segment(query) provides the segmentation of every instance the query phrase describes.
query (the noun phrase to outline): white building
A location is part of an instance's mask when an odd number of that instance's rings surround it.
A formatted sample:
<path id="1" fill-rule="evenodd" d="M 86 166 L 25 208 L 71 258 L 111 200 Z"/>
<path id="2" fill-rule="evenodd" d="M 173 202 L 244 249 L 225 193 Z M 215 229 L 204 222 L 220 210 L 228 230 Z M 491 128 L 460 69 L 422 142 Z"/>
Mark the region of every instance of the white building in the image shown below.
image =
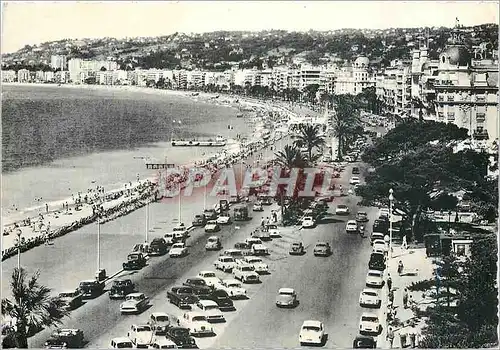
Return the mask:
<path id="1" fill-rule="evenodd" d="M 375 86 L 375 78 L 369 68 L 369 60 L 365 57 L 358 57 L 352 65 L 348 65 L 337 71 L 334 86 L 335 94 L 349 94 L 356 95 L 362 92 L 366 88 Z"/>
<path id="2" fill-rule="evenodd" d="M 20 69 L 17 73 L 17 81 L 20 83 L 26 83 L 30 81 L 30 71 L 26 69 Z"/>
<path id="3" fill-rule="evenodd" d="M 64 55 L 52 55 L 51 58 L 50 64 L 51 68 L 56 69 L 65 70 L 67 66 L 67 57 Z"/>
<path id="4" fill-rule="evenodd" d="M 0 73 L 2 82 L 15 82 L 16 80 L 17 75 L 15 71 L 13 70 L 1 70 Z"/>

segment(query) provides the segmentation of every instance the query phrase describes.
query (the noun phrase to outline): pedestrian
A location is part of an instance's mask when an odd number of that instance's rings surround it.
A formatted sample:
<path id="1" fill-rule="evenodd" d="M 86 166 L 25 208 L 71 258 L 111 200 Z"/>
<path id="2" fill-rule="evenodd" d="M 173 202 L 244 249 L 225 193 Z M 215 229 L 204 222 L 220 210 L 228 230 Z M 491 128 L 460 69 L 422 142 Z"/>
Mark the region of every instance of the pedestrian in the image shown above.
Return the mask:
<path id="1" fill-rule="evenodd" d="M 386 339 L 389 343 L 389 348 L 392 348 L 393 346 L 394 336 L 394 332 L 392 327 L 389 327 L 388 330 L 387 334 Z"/>
<path id="2" fill-rule="evenodd" d="M 265 220 L 266 219 L 262 218 L 261 225 L 262 228 L 266 227 L 265 226 Z"/>
<path id="3" fill-rule="evenodd" d="M 402 248 L 403 250 L 407 250 L 408 246 L 407 242 L 407 238 L 406 235 L 404 235 L 402 241 Z"/>
<path id="4" fill-rule="evenodd" d="M 46 212 L 47 214 L 49 210 L 48 209 L 48 204 L 46 202 L 45 206 Z"/>
<path id="5" fill-rule="evenodd" d="M 398 270 L 397 270 L 399 275 L 401 276 L 403 273 L 404 266 L 401 260 L 399 260 L 398 265 Z"/>
<path id="6" fill-rule="evenodd" d="M 394 302 L 394 292 L 391 290 L 389 293 L 389 301 L 392 305 Z"/>
<path id="7" fill-rule="evenodd" d="M 403 327 L 399 332 L 400 342 L 400 346 L 401 348 L 405 348 L 406 346 L 407 333 L 405 329 Z"/>
<path id="8" fill-rule="evenodd" d="M 388 290 L 391 291 L 392 289 L 392 279 L 389 273 L 388 275 L 387 282 Z"/>
<path id="9" fill-rule="evenodd" d="M 406 310 L 408 306 L 408 293 L 407 288 L 405 288 L 403 294 L 403 305 Z"/>

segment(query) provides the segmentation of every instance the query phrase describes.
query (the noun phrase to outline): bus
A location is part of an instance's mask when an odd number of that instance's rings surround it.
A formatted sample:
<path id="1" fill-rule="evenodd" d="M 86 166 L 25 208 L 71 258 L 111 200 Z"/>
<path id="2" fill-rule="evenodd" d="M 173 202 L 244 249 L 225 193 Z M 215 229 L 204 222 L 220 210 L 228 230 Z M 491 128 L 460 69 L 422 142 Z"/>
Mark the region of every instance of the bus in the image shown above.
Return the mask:
<path id="1" fill-rule="evenodd" d="M 237 221 L 246 221 L 250 219 L 249 214 L 248 207 L 245 205 L 239 205 L 234 208 L 234 220 Z"/>

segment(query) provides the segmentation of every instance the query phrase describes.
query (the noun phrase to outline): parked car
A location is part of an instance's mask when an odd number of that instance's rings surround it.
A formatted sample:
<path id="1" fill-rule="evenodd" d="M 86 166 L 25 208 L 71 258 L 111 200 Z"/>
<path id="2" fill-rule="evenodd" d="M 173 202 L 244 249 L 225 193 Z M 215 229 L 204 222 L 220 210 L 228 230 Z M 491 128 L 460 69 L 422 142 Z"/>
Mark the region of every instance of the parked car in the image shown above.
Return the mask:
<path id="1" fill-rule="evenodd" d="M 348 220 L 346 224 L 346 229 L 345 227 L 346 233 L 357 233 L 359 232 L 358 228 L 358 224 L 357 224 L 356 220 Z"/>
<path id="2" fill-rule="evenodd" d="M 352 170 L 352 174 L 355 175 L 361 174 L 360 173 L 359 167 L 353 167 Z"/>
<path id="3" fill-rule="evenodd" d="M 122 280 L 117 280 L 113 281 L 113 283 L 109 291 L 109 298 L 112 299 L 123 299 L 129 294 L 135 291 L 135 284 L 133 283 L 131 279 L 124 279 Z"/>
<path id="4" fill-rule="evenodd" d="M 216 223 L 222 225 L 226 225 L 231 224 L 231 216 L 227 213 L 221 213 L 217 219 L 216 218 Z"/>
<path id="5" fill-rule="evenodd" d="M 369 221 L 367 212 L 362 211 L 358 211 L 356 215 L 356 221 L 359 222 L 367 222 Z"/>
<path id="6" fill-rule="evenodd" d="M 149 299 L 143 293 L 135 292 L 129 294 L 125 297 L 125 301 L 121 303 L 120 308 L 120 312 L 123 314 L 128 314 L 139 313 L 145 310 L 149 305 Z"/>
<path id="7" fill-rule="evenodd" d="M 204 300 L 199 300 L 196 305 L 200 311 L 202 311 L 205 316 L 207 321 L 211 323 L 213 323 L 226 322 L 225 318 L 223 314 L 220 310 L 217 304 L 217 303 L 212 300 L 202 299 Z"/>
<path id="8" fill-rule="evenodd" d="M 248 256 L 243 259 L 242 258 L 242 262 L 253 266 L 254 267 L 254 271 L 258 273 L 259 274 L 269 274 L 269 266 L 265 263 L 263 261 L 260 257 L 252 256 Z"/>
<path id="9" fill-rule="evenodd" d="M 203 214 L 206 220 L 215 220 L 217 218 L 217 214 L 215 210 L 216 209 L 205 209 Z"/>
<path id="10" fill-rule="evenodd" d="M 213 288 L 207 285 L 206 281 L 203 279 L 199 277 L 191 277 L 193 278 L 188 278 L 183 284 L 183 285 L 191 287 L 193 289 L 193 293 L 196 295 L 210 294 Z"/>
<path id="11" fill-rule="evenodd" d="M 380 308 L 381 304 L 381 300 L 379 295 L 377 291 L 372 289 L 363 289 L 360 295 L 359 303 L 361 307 L 367 307 Z"/>
<path id="12" fill-rule="evenodd" d="M 152 256 L 160 256 L 166 254 L 168 250 L 168 246 L 164 238 L 154 238 L 149 247 L 149 255 Z"/>
<path id="13" fill-rule="evenodd" d="M 177 345 L 171 340 L 169 338 L 163 337 L 155 337 L 152 342 L 150 346 L 150 348 L 155 349 L 177 349 Z"/>
<path id="14" fill-rule="evenodd" d="M 203 215 L 195 215 L 195 216 L 192 222 L 192 225 L 197 227 L 204 226 L 205 226 L 207 220 L 206 219 L 205 215 L 201 214 Z"/>
<path id="15" fill-rule="evenodd" d="M 252 244 L 251 250 L 250 250 L 253 255 L 258 256 L 264 256 L 269 255 L 269 251 L 267 247 L 262 244 L 254 244 L 253 246 Z"/>
<path id="16" fill-rule="evenodd" d="M 51 336 L 45 343 L 45 348 L 56 348 L 62 346 L 59 348 L 82 348 L 85 344 L 83 331 L 79 329 L 56 329 L 51 335 Z"/>
<path id="17" fill-rule="evenodd" d="M 172 246 L 169 253 L 169 256 L 173 258 L 173 257 L 177 258 L 178 257 L 182 257 L 187 255 L 188 254 L 188 250 L 185 244 L 186 243 L 176 243 L 172 245 Z"/>
<path id="18" fill-rule="evenodd" d="M 379 335 L 382 329 L 378 315 L 377 315 L 373 313 L 369 313 L 365 312 L 366 313 L 363 313 L 360 319 L 360 323 L 359 328 L 361 334 L 363 335 L 367 334 L 368 335 Z"/>
<path id="19" fill-rule="evenodd" d="M 250 237 L 246 239 L 245 242 L 249 247 L 250 250 L 252 246 L 256 244 L 262 244 L 262 240 L 260 238 L 256 237 Z"/>
<path id="20" fill-rule="evenodd" d="M 136 348 L 148 348 L 153 341 L 153 337 L 154 335 L 150 325 L 144 324 L 146 325 L 141 325 L 133 324 L 128 332 L 127 336 L 132 342 Z"/>
<path id="21" fill-rule="evenodd" d="M 353 348 L 356 349 L 360 348 L 363 349 L 370 348 L 374 349 L 377 347 L 377 343 L 375 339 L 373 337 L 367 336 L 358 336 L 354 339 L 353 344 Z"/>
<path id="22" fill-rule="evenodd" d="M 220 256 L 214 263 L 215 268 L 221 270 L 225 272 L 231 272 L 236 263 L 235 259 L 233 257 L 227 256 Z"/>
<path id="23" fill-rule="evenodd" d="M 190 330 L 190 334 L 194 336 L 211 336 L 215 335 L 213 328 L 207 321 L 206 316 L 201 312 L 194 311 L 190 312 L 186 312 L 183 316 L 181 320 L 181 324 Z"/>
<path id="24" fill-rule="evenodd" d="M 167 329 L 166 337 L 172 340 L 176 344 L 178 348 L 185 349 L 194 349 L 198 348 L 195 339 L 191 337 L 189 328 L 179 327 L 171 327 Z"/>
<path id="25" fill-rule="evenodd" d="M 167 298 L 170 303 L 176 305 L 178 308 L 183 309 L 191 310 L 193 305 L 198 301 L 198 297 L 194 295 L 194 292 L 192 288 L 188 286 L 173 286 L 167 293 Z"/>
<path id="26" fill-rule="evenodd" d="M 220 250 L 222 247 L 222 245 L 219 237 L 215 236 L 210 236 L 207 240 L 207 242 L 205 246 L 205 248 L 207 251 L 214 250 Z"/>
<path id="27" fill-rule="evenodd" d="M 260 212 L 264 211 L 262 203 L 259 201 L 258 201 L 254 203 L 253 206 L 252 210 L 255 212 Z"/>
<path id="28" fill-rule="evenodd" d="M 155 335 L 160 336 L 166 335 L 168 328 L 173 325 L 177 324 L 178 319 L 174 316 L 168 314 L 164 312 L 153 312 L 150 317 L 149 323 Z"/>
<path id="29" fill-rule="evenodd" d="M 209 233 L 221 231 L 219 230 L 221 229 L 216 220 L 208 220 L 204 228 L 205 232 Z"/>
<path id="30" fill-rule="evenodd" d="M 370 257 L 369 264 L 369 269 L 371 270 L 375 270 L 384 271 L 386 267 L 386 258 L 385 254 L 376 252 L 373 252 Z"/>
<path id="31" fill-rule="evenodd" d="M 382 271 L 374 270 L 369 270 L 367 274 L 366 281 L 366 286 L 369 287 L 382 288 L 384 284 L 383 273 Z"/>
<path id="32" fill-rule="evenodd" d="M 235 259 L 240 259 L 244 257 L 244 251 L 241 249 L 227 249 L 220 255 L 223 256 L 230 256 L 234 258 Z"/>
<path id="33" fill-rule="evenodd" d="M 281 236 L 280 232 L 277 226 L 278 225 L 272 224 L 268 224 L 266 227 L 270 237 L 273 238 L 280 238 Z"/>
<path id="34" fill-rule="evenodd" d="M 302 242 L 296 242 L 292 243 L 289 253 L 291 255 L 301 255 L 305 254 L 305 249 Z"/>
<path id="35" fill-rule="evenodd" d="M 329 243 L 325 242 L 317 242 L 314 248 L 314 256 L 326 256 L 324 257 L 330 256 L 332 252 Z"/>
<path id="36" fill-rule="evenodd" d="M 110 342 L 110 348 L 113 349 L 132 348 L 134 346 L 130 339 L 126 337 L 116 337 L 118 338 L 113 338 Z"/>
<path id="37" fill-rule="evenodd" d="M 254 271 L 254 267 L 250 265 L 246 264 L 237 264 L 233 269 L 233 273 L 235 277 L 235 279 L 237 279 L 244 283 L 256 283 L 260 282 L 260 279 L 258 274 Z"/>
<path id="38" fill-rule="evenodd" d="M 208 285 L 210 287 L 214 287 L 219 284 L 221 280 L 216 276 L 215 272 L 211 271 L 201 271 L 198 275 L 198 277 L 204 280 L 207 286 Z"/>
<path id="39" fill-rule="evenodd" d="M 294 307 L 298 305 L 297 295 L 294 289 L 290 288 L 280 288 L 276 299 L 276 306 L 279 307 Z"/>
<path id="40" fill-rule="evenodd" d="M 127 257 L 127 261 L 122 264 L 124 270 L 138 270 L 142 268 L 146 265 L 146 260 L 145 256 L 141 253 L 129 253 Z"/>
<path id="41" fill-rule="evenodd" d="M 83 304 L 83 297 L 78 288 L 75 289 L 75 290 L 63 292 L 59 293 L 59 298 L 65 302 L 67 311 L 68 310 L 72 310 L 77 308 Z"/>
<path id="42" fill-rule="evenodd" d="M 214 289 L 210 294 L 201 296 L 199 300 L 211 300 L 215 302 L 221 311 L 234 311 L 235 309 L 233 301 L 232 301 L 230 296 L 224 289 Z M 222 281 L 220 281 L 220 282 L 217 286 L 217 288 L 221 288 Z"/>
<path id="43" fill-rule="evenodd" d="M 373 249 L 375 251 L 380 251 L 386 254 L 388 253 L 389 249 L 389 244 L 383 239 L 376 239 L 372 241 Z"/>
<path id="44" fill-rule="evenodd" d="M 231 299 L 247 299 L 247 295 L 246 291 L 242 286 L 241 282 L 235 279 L 225 279 L 220 283 L 221 284 L 217 287 L 223 290 L 228 294 Z"/>
<path id="45" fill-rule="evenodd" d="M 340 204 L 336 207 L 335 213 L 337 214 L 335 215 L 348 215 L 349 213 L 350 212 L 348 207 L 346 206 L 348 205 Z"/>
<path id="46" fill-rule="evenodd" d="M 302 324 L 299 335 L 299 342 L 301 346 L 307 344 L 312 344 L 319 345 L 323 344 L 325 337 L 325 331 L 322 322 L 314 320 L 307 320 Z"/>
<path id="47" fill-rule="evenodd" d="M 105 284 L 104 282 L 100 282 L 96 280 L 86 280 L 80 282 L 79 287 L 83 299 L 87 299 L 94 298 L 101 295 L 102 294 L 104 290 Z"/>
<path id="48" fill-rule="evenodd" d="M 302 225 L 301 223 L 302 228 L 311 228 L 315 227 L 316 224 L 314 218 L 310 216 L 307 216 L 302 219 Z"/>
<path id="49" fill-rule="evenodd" d="M 371 241 L 372 246 L 374 244 L 372 243 L 376 240 L 384 240 L 385 235 L 384 233 L 376 232 L 372 232 L 370 239 Z"/>

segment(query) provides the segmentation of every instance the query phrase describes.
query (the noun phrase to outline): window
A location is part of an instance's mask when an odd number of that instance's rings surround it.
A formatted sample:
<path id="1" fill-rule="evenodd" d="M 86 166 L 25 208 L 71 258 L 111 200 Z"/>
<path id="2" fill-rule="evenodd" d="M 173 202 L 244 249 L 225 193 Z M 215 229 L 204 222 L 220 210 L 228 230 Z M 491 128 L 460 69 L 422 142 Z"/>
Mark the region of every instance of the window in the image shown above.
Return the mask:
<path id="1" fill-rule="evenodd" d="M 442 95 L 438 95 L 438 101 L 444 101 L 444 96 Z"/>
<path id="2" fill-rule="evenodd" d="M 453 95 L 447 95 L 447 101 L 451 102 L 455 100 L 455 96 Z"/>
<path id="3" fill-rule="evenodd" d="M 481 112 L 477 112 L 476 115 L 476 121 L 479 123 L 483 123 L 485 120 L 485 113 Z"/>
<path id="4" fill-rule="evenodd" d="M 459 256 L 464 256 L 465 254 L 465 244 L 457 244 L 456 247 L 456 254 Z"/>
<path id="5" fill-rule="evenodd" d="M 454 112 L 449 112 L 448 111 L 447 116 L 448 121 L 453 121 L 455 120 L 455 116 Z"/>

